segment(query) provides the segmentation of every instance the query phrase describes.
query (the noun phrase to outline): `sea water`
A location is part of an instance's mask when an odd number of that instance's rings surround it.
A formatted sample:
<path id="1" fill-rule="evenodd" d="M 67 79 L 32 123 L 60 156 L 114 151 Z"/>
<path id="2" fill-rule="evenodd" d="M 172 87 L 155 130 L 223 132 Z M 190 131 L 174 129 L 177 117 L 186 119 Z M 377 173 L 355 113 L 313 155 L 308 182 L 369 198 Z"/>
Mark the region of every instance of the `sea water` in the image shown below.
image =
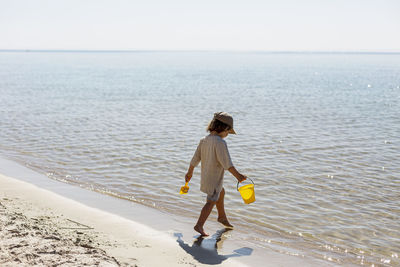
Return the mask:
<path id="1" fill-rule="evenodd" d="M 179 188 L 184 185 L 184 176 L 200 138 L 207 134 L 205 130 L 215 111 L 226 111 L 234 116 L 236 134 L 226 138 L 233 162 L 237 169 L 255 181 L 256 202 L 245 206 L 236 188 L 236 179 L 229 174 L 225 175 L 226 209 L 231 222 L 244 233 L 242 238 L 260 247 L 300 257 L 313 257 L 335 264 L 400 265 L 400 54 L 344 53 L 168 52 L 150 52 L 28 52 L 0 52 L 0 154 L 47 175 L 51 178 L 153 207 L 172 214 L 192 217 L 194 224 L 205 200 L 204 194 L 199 191 L 200 168 L 195 169 L 188 196 L 179 195 Z"/>

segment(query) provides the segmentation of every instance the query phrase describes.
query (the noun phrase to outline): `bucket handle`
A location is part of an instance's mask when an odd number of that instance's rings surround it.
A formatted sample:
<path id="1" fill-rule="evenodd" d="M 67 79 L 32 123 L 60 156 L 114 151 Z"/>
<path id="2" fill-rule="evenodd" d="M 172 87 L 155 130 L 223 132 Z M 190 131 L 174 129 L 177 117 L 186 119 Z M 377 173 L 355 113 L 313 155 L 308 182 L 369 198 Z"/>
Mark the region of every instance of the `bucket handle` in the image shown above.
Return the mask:
<path id="1" fill-rule="evenodd" d="M 239 180 L 237 183 L 237 189 L 239 192 Z M 250 179 L 253 184 L 254 184 L 254 182 L 251 178 L 247 177 L 246 181 L 248 179 Z"/>

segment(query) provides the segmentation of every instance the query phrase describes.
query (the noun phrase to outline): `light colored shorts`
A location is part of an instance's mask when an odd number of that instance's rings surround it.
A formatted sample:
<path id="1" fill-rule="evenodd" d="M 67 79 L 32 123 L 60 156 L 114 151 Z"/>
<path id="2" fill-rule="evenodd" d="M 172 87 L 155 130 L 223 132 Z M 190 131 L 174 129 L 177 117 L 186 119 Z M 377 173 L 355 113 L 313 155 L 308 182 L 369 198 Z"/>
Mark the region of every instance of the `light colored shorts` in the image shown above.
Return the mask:
<path id="1" fill-rule="evenodd" d="M 213 194 L 207 194 L 207 200 L 209 201 L 216 202 L 219 198 L 220 192 L 222 191 L 216 192 L 216 191 L 215 189 Z"/>

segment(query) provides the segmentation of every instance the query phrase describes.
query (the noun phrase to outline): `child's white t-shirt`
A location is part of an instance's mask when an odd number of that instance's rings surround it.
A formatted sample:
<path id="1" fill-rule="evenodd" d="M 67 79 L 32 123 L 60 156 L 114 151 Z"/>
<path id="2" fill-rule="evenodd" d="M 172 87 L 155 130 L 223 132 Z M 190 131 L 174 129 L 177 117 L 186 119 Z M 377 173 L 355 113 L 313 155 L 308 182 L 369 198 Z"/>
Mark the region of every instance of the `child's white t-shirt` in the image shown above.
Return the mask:
<path id="1" fill-rule="evenodd" d="M 223 186 L 223 182 L 224 170 L 226 170 L 233 166 L 226 142 L 219 136 L 210 134 L 200 140 L 199 144 L 193 157 L 190 164 L 196 167 L 201 160 L 201 185 L 200 190 L 205 193 L 209 194 L 213 194 L 221 191 Z"/>

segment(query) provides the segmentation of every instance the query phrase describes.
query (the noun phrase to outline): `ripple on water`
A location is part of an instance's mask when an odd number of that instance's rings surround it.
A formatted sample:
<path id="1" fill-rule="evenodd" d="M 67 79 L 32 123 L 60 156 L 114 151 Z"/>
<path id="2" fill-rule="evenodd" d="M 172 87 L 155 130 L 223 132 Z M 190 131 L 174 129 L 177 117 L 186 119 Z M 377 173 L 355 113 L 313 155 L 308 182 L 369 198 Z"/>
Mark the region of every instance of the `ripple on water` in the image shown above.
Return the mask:
<path id="1" fill-rule="evenodd" d="M 246 54 L 239 61 L 234 54 L 215 54 L 214 60 L 205 54 L 189 53 L 184 56 L 167 52 L 163 61 L 159 61 L 156 53 L 135 53 L 116 55 L 94 54 L 58 54 L 0 53 L 0 101 L 8 105 L 0 105 L 0 153 L 43 173 L 48 173 L 51 178 L 79 185 L 89 189 L 134 201 L 176 214 L 181 214 L 195 220 L 205 198 L 199 191 L 199 169 L 195 171 L 190 187 L 190 195 L 183 197 L 178 194 L 189 161 L 211 115 L 216 110 L 227 110 L 233 114 L 238 135 L 226 138 L 236 167 L 255 181 L 256 203 L 245 206 L 236 190 L 236 180 L 228 173 L 225 178 L 226 208 L 235 224 L 249 233 L 244 238 L 273 250 L 297 256 L 312 256 L 338 264 L 397 265 L 400 248 L 400 211 L 398 207 L 400 179 L 398 92 L 394 78 L 399 71 L 399 56 L 334 56 Z M 78 71 L 76 66 L 87 66 Z"/>

